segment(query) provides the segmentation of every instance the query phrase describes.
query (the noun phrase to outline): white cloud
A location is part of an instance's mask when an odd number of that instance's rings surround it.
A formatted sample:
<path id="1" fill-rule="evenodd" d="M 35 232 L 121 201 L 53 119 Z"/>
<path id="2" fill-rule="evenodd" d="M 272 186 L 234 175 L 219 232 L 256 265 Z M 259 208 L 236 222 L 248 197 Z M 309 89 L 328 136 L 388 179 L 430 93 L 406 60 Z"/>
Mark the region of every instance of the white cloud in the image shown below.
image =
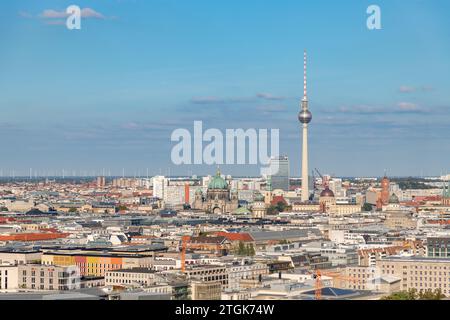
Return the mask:
<path id="1" fill-rule="evenodd" d="M 262 99 L 269 100 L 283 100 L 286 98 L 281 96 L 276 96 L 269 93 L 257 93 L 257 97 Z"/>
<path id="2" fill-rule="evenodd" d="M 402 93 L 406 93 L 423 92 L 428 92 L 433 91 L 434 88 L 429 86 L 422 86 L 416 87 L 412 86 L 402 85 L 401 87 L 400 85 L 399 92 Z"/>
<path id="3" fill-rule="evenodd" d="M 96 11 L 91 8 L 83 8 L 81 11 L 81 16 L 84 18 L 90 18 L 101 19 L 105 19 L 105 16 L 102 14 Z"/>
<path id="4" fill-rule="evenodd" d="M 407 111 L 417 111 L 419 109 L 417 104 L 412 103 L 408 102 L 399 102 L 397 105 L 400 110 Z"/>
<path id="5" fill-rule="evenodd" d="M 398 102 L 395 106 L 390 108 L 364 105 L 350 106 L 341 107 L 338 112 L 344 113 L 355 114 L 376 114 L 409 113 L 415 113 L 424 112 L 424 110 L 420 108 L 417 104 L 409 102 Z"/>
<path id="6" fill-rule="evenodd" d="M 416 91 L 416 89 L 415 88 L 410 86 L 402 85 L 399 89 L 400 92 L 403 93 L 411 93 Z"/>
<path id="7" fill-rule="evenodd" d="M 66 18 L 70 15 L 65 12 L 67 11 L 59 11 L 52 9 L 45 9 L 39 16 L 40 18 L 47 19 L 57 19 Z M 91 8 L 85 8 L 81 9 L 81 17 L 84 18 L 101 19 L 105 19 L 105 16 Z"/>

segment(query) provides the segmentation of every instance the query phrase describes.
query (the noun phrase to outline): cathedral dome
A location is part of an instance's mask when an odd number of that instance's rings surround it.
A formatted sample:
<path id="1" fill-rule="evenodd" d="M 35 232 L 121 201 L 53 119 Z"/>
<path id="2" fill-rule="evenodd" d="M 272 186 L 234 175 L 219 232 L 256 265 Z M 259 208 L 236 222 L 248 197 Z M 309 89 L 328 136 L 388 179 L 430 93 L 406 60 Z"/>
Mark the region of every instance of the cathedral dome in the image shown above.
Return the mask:
<path id="1" fill-rule="evenodd" d="M 258 192 L 258 193 L 255 194 L 254 199 L 255 202 L 260 202 L 265 200 L 264 194 L 263 196 L 262 194 Z"/>
<path id="2" fill-rule="evenodd" d="M 224 190 L 228 189 L 228 185 L 226 181 L 221 177 L 220 172 L 221 171 L 217 171 L 216 176 L 213 177 L 213 178 L 208 185 L 208 189 L 215 190 Z"/>
<path id="3" fill-rule="evenodd" d="M 389 200 L 389 204 L 399 204 L 399 199 L 394 193 L 390 196 Z"/>
<path id="4" fill-rule="evenodd" d="M 320 197 L 335 197 L 335 196 L 332 190 L 331 190 L 327 187 L 321 192 Z"/>

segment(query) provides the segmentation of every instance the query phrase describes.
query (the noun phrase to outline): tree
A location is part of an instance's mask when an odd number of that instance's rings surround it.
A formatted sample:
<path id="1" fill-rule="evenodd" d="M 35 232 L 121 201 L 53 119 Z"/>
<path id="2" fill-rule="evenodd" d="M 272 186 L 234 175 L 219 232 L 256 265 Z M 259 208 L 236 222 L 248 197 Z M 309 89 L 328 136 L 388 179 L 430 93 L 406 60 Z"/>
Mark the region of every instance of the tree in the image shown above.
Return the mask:
<path id="1" fill-rule="evenodd" d="M 414 289 L 410 289 L 409 291 L 403 291 L 394 293 L 388 296 L 382 297 L 381 300 L 440 300 L 444 298 L 445 297 L 442 293 L 440 289 L 434 290 L 434 291 L 430 289 L 423 291 L 418 292 L 418 291 Z"/>
<path id="2" fill-rule="evenodd" d="M 117 211 L 125 211 L 129 209 L 124 205 L 119 205 L 117 209 L 119 210 Z"/>
<path id="3" fill-rule="evenodd" d="M 425 291 L 420 291 L 419 294 L 419 300 L 440 300 L 444 298 L 446 296 L 442 294 L 441 289 L 438 289 L 434 291 L 430 290 L 432 289 L 428 289 Z"/>
<path id="4" fill-rule="evenodd" d="M 77 208 L 73 207 L 71 208 L 70 208 L 68 212 L 71 213 L 76 213 L 77 212 Z"/>
<path id="5" fill-rule="evenodd" d="M 0 211 L 3 212 L 7 212 L 8 210 L 8 208 L 3 206 L 4 207 L 0 207 Z"/>
<path id="6" fill-rule="evenodd" d="M 276 204 L 276 208 L 278 212 L 284 212 L 287 206 L 284 202 L 280 201 Z"/>
<path id="7" fill-rule="evenodd" d="M 237 255 L 243 256 L 241 255 L 246 255 L 246 248 L 244 243 L 242 242 L 244 241 L 239 241 Z"/>
<path id="8" fill-rule="evenodd" d="M 381 298 L 381 300 L 416 300 L 417 296 L 417 293 L 415 289 L 411 289 L 408 291 L 404 291 L 392 293 L 391 295 L 387 296 Z"/>
<path id="9" fill-rule="evenodd" d="M 368 203 L 366 203 L 364 204 L 362 209 L 367 212 L 372 211 L 372 205 Z"/>
<path id="10" fill-rule="evenodd" d="M 272 205 L 267 209 L 267 214 L 270 215 L 277 215 L 279 212 L 276 206 Z"/>
<path id="11" fill-rule="evenodd" d="M 248 244 L 247 247 L 247 255 L 249 256 L 253 256 L 257 253 L 255 253 L 255 248 L 254 250 L 253 244 Z"/>

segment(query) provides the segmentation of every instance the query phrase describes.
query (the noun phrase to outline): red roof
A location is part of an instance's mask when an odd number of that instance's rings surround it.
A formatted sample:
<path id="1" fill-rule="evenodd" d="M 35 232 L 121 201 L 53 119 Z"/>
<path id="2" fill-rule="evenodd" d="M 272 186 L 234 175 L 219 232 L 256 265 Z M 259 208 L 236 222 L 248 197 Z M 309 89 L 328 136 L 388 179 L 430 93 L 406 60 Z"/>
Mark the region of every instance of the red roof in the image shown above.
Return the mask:
<path id="1" fill-rule="evenodd" d="M 275 196 L 271 202 L 271 205 L 276 205 L 280 202 L 283 202 L 286 206 L 287 204 L 287 203 L 283 196 Z"/>
<path id="2" fill-rule="evenodd" d="M 10 217 L 0 217 L 0 224 L 4 224 L 11 221 L 15 221 L 15 219 Z"/>
<path id="3" fill-rule="evenodd" d="M 226 238 L 230 241 L 235 241 L 252 242 L 253 240 L 253 238 L 247 233 L 235 233 L 221 232 L 217 232 L 216 234 L 217 236 L 221 236 Z"/>
<path id="4" fill-rule="evenodd" d="M 414 196 L 413 200 L 414 202 L 431 201 L 441 201 L 441 196 Z"/>
<path id="5" fill-rule="evenodd" d="M 446 219 L 441 219 L 443 220 L 427 220 L 427 223 L 432 224 L 442 224 L 440 225 L 445 224 L 450 224 L 450 220 Z"/>
<path id="6" fill-rule="evenodd" d="M 17 233 L 19 234 L 1 235 L 0 236 L 0 241 L 40 241 L 51 240 L 68 237 L 70 235 L 67 233 Z"/>

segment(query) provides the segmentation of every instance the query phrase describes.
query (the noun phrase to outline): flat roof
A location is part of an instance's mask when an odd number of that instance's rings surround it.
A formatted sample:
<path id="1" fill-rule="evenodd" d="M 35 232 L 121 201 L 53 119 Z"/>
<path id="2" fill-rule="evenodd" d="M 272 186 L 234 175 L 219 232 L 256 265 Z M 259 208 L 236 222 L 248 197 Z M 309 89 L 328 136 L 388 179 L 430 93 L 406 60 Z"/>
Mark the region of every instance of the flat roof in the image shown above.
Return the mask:
<path id="1" fill-rule="evenodd" d="M 123 269 L 111 270 L 107 271 L 109 272 L 113 272 L 130 273 L 155 273 L 155 271 L 148 268 L 138 267 L 134 268 Z"/>
<path id="2" fill-rule="evenodd" d="M 56 252 L 48 251 L 43 253 L 43 255 L 47 255 L 68 256 L 94 256 L 103 257 L 134 258 L 145 258 L 145 257 L 149 258 L 151 256 L 139 254 L 123 254 L 119 253 L 103 252 L 86 252 L 82 251 L 76 252 Z"/>
<path id="3" fill-rule="evenodd" d="M 426 262 L 447 263 L 450 263 L 450 258 L 423 257 L 417 256 L 410 256 L 406 257 L 400 256 L 391 256 L 383 258 L 379 261 L 387 261 L 391 260 L 402 261 L 407 261 Z"/>

